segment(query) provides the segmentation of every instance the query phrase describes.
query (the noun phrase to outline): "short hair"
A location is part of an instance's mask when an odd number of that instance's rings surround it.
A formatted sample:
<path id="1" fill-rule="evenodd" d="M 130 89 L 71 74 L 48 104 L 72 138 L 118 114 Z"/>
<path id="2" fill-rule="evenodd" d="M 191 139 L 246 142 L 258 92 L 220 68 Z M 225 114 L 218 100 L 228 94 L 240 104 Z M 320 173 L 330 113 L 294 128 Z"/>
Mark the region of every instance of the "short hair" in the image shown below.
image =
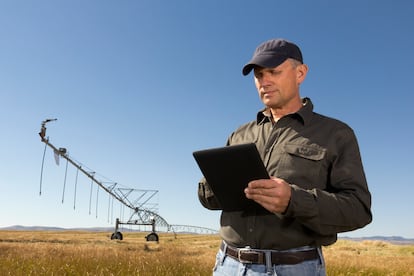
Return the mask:
<path id="1" fill-rule="evenodd" d="M 292 66 L 295 68 L 300 65 L 303 64 L 301 61 L 291 58 L 288 59 Z"/>

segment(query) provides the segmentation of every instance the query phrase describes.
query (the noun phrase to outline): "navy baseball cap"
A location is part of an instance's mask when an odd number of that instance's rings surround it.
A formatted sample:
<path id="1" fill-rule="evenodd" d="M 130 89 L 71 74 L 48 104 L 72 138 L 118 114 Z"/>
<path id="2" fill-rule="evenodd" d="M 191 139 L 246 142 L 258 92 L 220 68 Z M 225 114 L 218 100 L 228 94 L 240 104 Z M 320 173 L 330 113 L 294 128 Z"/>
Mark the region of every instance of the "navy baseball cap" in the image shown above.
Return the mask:
<path id="1" fill-rule="evenodd" d="M 293 43 L 283 39 L 273 39 L 265 42 L 259 45 L 256 49 L 250 61 L 244 66 L 242 72 L 244 76 L 248 75 L 255 66 L 258 66 L 266 68 L 271 68 L 276 67 L 285 61 L 286 59 L 291 58 L 299 61 L 303 64 L 303 59 L 302 54 L 298 46 Z"/>

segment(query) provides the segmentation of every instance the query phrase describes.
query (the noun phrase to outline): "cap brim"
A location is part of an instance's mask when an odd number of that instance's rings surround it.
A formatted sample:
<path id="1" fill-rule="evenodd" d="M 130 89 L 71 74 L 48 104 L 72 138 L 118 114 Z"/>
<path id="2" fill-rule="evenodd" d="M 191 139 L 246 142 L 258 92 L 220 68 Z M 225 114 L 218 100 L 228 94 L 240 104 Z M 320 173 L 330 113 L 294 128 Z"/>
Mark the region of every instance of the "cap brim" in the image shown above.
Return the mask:
<path id="1" fill-rule="evenodd" d="M 277 55 L 279 56 L 271 55 L 260 55 L 253 57 L 253 59 L 243 67 L 242 72 L 244 76 L 248 75 L 256 66 L 267 68 L 271 68 L 276 67 L 285 61 L 288 57 L 284 55 L 283 56 Z"/>

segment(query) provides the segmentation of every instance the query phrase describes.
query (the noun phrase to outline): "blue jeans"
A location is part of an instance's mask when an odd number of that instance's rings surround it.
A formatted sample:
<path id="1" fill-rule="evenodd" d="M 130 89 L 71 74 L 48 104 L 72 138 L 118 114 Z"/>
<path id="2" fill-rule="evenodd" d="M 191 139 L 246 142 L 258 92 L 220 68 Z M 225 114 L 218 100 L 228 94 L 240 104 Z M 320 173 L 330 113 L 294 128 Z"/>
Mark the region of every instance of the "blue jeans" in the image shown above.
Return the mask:
<path id="1" fill-rule="evenodd" d="M 237 260 L 229 256 L 225 256 L 222 250 L 217 253 L 215 266 L 213 270 L 213 276 L 259 276 L 264 275 L 283 276 L 287 275 L 302 276 L 325 276 L 326 274 L 324 259 L 322 254 L 322 250 L 318 248 L 319 258 L 314 260 L 305 261 L 301 263 L 293 265 L 275 265 L 267 266 L 263 264 L 247 264 L 241 263 Z M 286 251 L 298 251 L 296 249 Z"/>

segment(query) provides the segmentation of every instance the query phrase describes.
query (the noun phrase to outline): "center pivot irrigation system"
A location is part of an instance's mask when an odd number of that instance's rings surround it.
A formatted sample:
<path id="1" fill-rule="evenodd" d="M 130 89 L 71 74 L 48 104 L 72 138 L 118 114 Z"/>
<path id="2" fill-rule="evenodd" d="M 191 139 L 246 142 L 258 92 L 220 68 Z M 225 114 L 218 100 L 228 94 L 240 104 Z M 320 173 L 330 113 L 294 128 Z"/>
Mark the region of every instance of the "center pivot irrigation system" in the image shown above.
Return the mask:
<path id="1" fill-rule="evenodd" d="M 42 191 L 43 173 L 45 156 L 47 147 L 50 147 L 53 151 L 56 163 L 59 164 L 60 156 L 66 160 L 66 166 L 63 189 L 64 191 L 66 185 L 68 165 L 69 163 L 76 168 L 75 187 L 75 201 L 76 199 L 76 188 L 80 171 L 91 180 L 90 193 L 89 212 L 91 212 L 92 189 L 94 184 L 98 186 L 97 191 L 97 198 L 98 196 L 99 188 L 109 194 L 113 206 L 114 199 L 119 202 L 125 207 L 131 209 L 132 214 L 126 222 L 116 217 L 115 229 L 111 236 L 111 239 L 122 240 L 123 236 L 118 226 L 125 225 L 152 226 L 152 232 L 146 236 L 146 241 L 154 241 L 158 242 L 159 238 L 155 228 L 163 229 L 166 232 L 173 232 L 174 234 L 181 232 L 203 234 L 215 234 L 218 232 L 213 229 L 188 225 L 174 225 L 170 224 L 162 217 L 157 212 L 157 206 L 151 201 L 158 192 L 157 190 L 148 190 L 128 188 L 122 187 L 115 182 L 101 181 L 97 176 L 95 172 L 87 170 L 83 165 L 69 156 L 66 148 L 56 147 L 52 144 L 46 134 L 46 124 L 58 119 L 46 119 L 41 124 L 41 128 L 39 133 L 41 140 L 45 145 L 43 154 L 40 178 L 40 190 L 39 194 L 41 195 Z"/>

